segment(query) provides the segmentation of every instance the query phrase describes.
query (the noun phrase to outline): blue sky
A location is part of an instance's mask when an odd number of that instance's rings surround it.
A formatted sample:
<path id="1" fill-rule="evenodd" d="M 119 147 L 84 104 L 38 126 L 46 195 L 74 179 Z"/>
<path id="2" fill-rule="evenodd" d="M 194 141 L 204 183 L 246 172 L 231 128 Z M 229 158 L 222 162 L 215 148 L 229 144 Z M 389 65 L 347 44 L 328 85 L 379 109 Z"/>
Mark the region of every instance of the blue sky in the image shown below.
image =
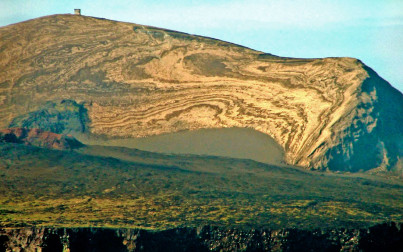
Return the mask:
<path id="1" fill-rule="evenodd" d="M 68 13 L 72 13 L 74 8 L 81 8 L 83 15 L 102 17 L 110 19 L 167 28 L 200 35 L 208 36 L 240 44 L 254 49 L 282 56 L 309 58 L 347 56 L 360 59 L 402 92 L 403 88 L 403 0 L 251 0 L 247 1 L 209 0 L 200 1 L 184 0 L 159 1 L 127 0 L 100 0 L 96 1 L 76 0 L 0 0 L 0 26 L 6 25 L 46 15 Z"/>

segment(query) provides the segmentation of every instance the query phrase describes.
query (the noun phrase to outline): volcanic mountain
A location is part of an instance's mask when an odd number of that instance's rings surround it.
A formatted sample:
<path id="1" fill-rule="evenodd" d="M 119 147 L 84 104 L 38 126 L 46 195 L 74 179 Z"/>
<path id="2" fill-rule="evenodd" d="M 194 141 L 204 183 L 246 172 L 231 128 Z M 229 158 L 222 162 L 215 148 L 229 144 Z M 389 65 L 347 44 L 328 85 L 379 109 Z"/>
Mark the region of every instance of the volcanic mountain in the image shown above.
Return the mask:
<path id="1" fill-rule="evenodd" d="M 269 135 L 284 148 L 287 163 L 309 168 L 350 171 L 402 171 L 403 135 L 403 95 L 356 58 L 299 59 L 280 57 L 218 40 L 159 28 L 75 15 L 54 15 L 40 18 L 0 28 L 0 128 L 17 127 L 38 128 L 59 133 L 81 133 L 93 136 L 120 137 L 140 137 L 187 130 L 233 127 L 251 128 Z"/>

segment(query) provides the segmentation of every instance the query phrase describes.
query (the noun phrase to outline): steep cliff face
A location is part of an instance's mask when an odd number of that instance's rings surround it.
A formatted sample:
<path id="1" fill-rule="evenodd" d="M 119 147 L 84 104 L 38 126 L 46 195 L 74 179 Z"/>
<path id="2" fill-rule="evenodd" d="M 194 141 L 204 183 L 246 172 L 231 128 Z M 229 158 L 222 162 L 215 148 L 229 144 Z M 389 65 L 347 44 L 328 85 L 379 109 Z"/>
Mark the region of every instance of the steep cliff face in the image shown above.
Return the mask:
<path id="1" fill-rule="evenodd" d="M 292 229 L 276 230 L 255 229 L 245 230 L 230 228 L 224 228 L 207 226 L 199 228 L 179 228 L 162 231 L 152 231 L 128 229 L 107 229 L 85 228 L 76 229 L 34 228 L 8 229 L 0 229 L 0 248 L 6 251 L 37 251 L 41 249 L 45 251 L 155 251 L 397 251 L 403 247 L 403 230 L 400 224 L 390 223 L 363 229 L 305 230 Z"/>
<path id="2" fill-rule="evenodd" d="M 287 163 L 320 169 L 356 171 L 361 170 L 401 170 L 402 137 L 403 131 L 402 95 L 358 60 L 349 58 L 303 59 L 282 58 L 221 41 L 157 28 L 81 16 L 54 15 L 0 28 L 0 117 L 5 119 L 0 122 L 0 129 L 38 114 L 49 102 L 57 104 L 62 100 L 72 100 L 84 108 L 83 126 L 89 133 L 114 137 L 139 137 L 200 128 L 248 127 L 272 136 L 285 150 Z"/>
<path id="3" fill-rule="evenodd" d="M 403 103 L 402 94 L 389 85 L 370 68 L 364 67 L 369 75 L 363 82 L 357 91 L 356 100 L 350 101 L 355 103 L 334 125 L 331 136 L 320 148 L 316 149 L 312 156 L 312 163 L 315 168 L 326 167 L 331 170 L 360 171 L 372 170 L 374 172 L 381 171 L 392 170 L 399 174 L 403 174 L 403 168 L 401 159 L 403 155 L 403 136 L 402 132 L 403 118 Z"/>

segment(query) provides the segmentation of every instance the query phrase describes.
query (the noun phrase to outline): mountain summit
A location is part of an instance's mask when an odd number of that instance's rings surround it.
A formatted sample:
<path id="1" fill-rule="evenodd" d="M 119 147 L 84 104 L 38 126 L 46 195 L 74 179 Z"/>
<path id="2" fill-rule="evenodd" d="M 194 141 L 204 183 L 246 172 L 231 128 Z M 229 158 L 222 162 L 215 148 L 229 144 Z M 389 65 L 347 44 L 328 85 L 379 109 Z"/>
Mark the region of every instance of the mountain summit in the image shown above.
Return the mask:
<path id="1" fill-rule="evenodd" d="M 53 127 L 62 133 L 80 133 L 113 137 L 141 137 L 179 131 L 204 128 L 243 127 L 252 128 L 271 136 L 285 149 L 287 163 L 310 168 L 349 171 L 390 171 L 402 172 L 403 134 L 403 95 L 361 62 L 352 58 L 301 59 L 279 57 L 218 40 L 152 27 L 75 15 L 53 15 L 0 28 L 0 128 L 19 127 L 48 129 Z M 61 106 L 63 101 L 69 101 L 68 105 Z"/>

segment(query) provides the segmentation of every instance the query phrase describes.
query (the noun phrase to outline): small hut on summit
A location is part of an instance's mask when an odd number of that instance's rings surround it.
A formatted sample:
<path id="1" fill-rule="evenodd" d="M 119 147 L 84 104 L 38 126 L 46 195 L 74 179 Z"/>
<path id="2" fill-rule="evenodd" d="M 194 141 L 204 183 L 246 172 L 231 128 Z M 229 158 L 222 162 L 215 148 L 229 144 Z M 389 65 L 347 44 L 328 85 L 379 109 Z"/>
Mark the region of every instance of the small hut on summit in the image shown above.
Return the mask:
<path id="1" fill-rule="evenodd" d="M 74 9 L 74 14 L 77 15 L 81 15 L 81 9 Z"/>

